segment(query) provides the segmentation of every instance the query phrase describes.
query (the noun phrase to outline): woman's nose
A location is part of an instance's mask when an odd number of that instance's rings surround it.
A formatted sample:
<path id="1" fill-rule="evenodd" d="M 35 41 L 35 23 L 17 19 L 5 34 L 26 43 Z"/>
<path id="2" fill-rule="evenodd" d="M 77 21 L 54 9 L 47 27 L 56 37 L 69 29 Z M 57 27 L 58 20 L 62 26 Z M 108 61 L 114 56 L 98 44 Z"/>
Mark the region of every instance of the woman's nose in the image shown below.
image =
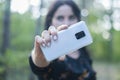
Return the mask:
<path id="1" fill-rule="evenodd" d="M 70 26 L 70 21 L 69 20 L 65 20 L 64 23 L 66 25 Z"/>

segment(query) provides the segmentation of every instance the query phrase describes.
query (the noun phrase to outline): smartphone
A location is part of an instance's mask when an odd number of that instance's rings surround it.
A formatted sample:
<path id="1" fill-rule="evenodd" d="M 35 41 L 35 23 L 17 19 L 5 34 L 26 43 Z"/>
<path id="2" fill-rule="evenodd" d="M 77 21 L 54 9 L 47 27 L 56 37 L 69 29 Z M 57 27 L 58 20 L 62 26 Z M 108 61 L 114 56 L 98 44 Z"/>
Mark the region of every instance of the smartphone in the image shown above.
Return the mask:
<path id="1" fill-rule="evenodd" d="M 77 50 L 81 48 L 91 44 L 93 41 L 91 35 L 85 22 L 84 21 L 80 21 L 80 22 L 74 24 L 69 27 L 69 28 L 58 32 L 58 40 L 55 41 L 51 39 L 51 45 L 48 47 L 44 47 L 40 46 L 47 61 L 51 61 L 58 58 L 58 57 L 68 54 L 73 51 Z"/>

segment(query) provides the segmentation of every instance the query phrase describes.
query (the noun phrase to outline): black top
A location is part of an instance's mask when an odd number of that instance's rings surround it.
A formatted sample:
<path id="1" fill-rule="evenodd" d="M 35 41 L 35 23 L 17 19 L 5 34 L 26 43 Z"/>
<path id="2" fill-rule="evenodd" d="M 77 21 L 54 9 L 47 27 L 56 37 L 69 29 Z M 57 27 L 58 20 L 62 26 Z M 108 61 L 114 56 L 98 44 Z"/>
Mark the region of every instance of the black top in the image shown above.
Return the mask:
<path id="1" fill-rule="evenodd" d="M 86 53 L 85 49 L 81 49 L 79 50 L 81 54 L 80 55 L 78 59 L 73 59 L 68 56 L 67 55 L 64 61 L 61 61 L 57 59 L 51 62 L 50 65 L 44 68 L 37 67 L 33 62 L 31 57 L 30 55 L 29 60 L 30 66 L 34 74 L 36 74 L 38 78 L 38 80 L 96 80 L 96 74 L 93 69 L 92 66 L 92 62 L 88 54 L 89 53 Z"/>

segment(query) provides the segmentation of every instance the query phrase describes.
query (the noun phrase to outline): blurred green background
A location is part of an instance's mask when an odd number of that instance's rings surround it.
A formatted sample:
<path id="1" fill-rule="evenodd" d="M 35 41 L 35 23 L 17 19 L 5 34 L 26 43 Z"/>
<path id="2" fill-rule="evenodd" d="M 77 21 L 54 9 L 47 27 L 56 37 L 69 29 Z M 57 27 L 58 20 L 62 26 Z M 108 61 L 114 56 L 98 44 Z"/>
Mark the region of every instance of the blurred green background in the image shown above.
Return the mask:
<path id="1" fill-rule="evenodd" d="M 0 0 L 0 80 L 37 80 L 35 75 L 31 72 L 31 70 L 29 66 L 28 59 L 32 49 L 33 49 L 34 39 L 35 34 L 40 34 L 43 29 L 44 25 L 44 19 L 47 12 L 50 4 L 54 0 Z M 91 53 L 90 54 L 93 59 L 93 66 L 97 73 L 97 80 L 120 80 L 120 0 L 74 0 L 80 8 L 81 10 L 82 20 L 86 21 L 86 22 L 91 33 L 93 38 L 93 43 L 87 47 Z"/>

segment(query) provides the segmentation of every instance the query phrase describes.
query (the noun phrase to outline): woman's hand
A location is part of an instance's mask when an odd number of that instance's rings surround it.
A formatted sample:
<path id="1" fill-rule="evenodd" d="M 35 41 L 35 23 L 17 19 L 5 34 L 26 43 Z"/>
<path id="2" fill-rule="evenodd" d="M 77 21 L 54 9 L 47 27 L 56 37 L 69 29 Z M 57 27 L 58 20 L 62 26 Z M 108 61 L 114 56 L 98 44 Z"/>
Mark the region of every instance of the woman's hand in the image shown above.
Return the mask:
<path id="1" fill-rule="evenodd" d="M 34 48 L 31 55 L 32 57 L 33 62 L 36 66 L 41 67 L 45 67 L 49 65 L 51 63 L 49 62 L 45 59 L 45 58 L 41 49 L 40 46 L 45 47 L 49 47 L 51 44 L 51 39 L 56 40 L 58 39 L 57 34 L 57 32 L 68 28 L 68 26 L 66 25 L 62 25 L 58 27 L 57 26 L 57 30 L 55 27 L 51 26 L 50 26 L 48 30 L 44 30 L 41 35 L 41 37 L 38 35 L 35 36 Z"/>

